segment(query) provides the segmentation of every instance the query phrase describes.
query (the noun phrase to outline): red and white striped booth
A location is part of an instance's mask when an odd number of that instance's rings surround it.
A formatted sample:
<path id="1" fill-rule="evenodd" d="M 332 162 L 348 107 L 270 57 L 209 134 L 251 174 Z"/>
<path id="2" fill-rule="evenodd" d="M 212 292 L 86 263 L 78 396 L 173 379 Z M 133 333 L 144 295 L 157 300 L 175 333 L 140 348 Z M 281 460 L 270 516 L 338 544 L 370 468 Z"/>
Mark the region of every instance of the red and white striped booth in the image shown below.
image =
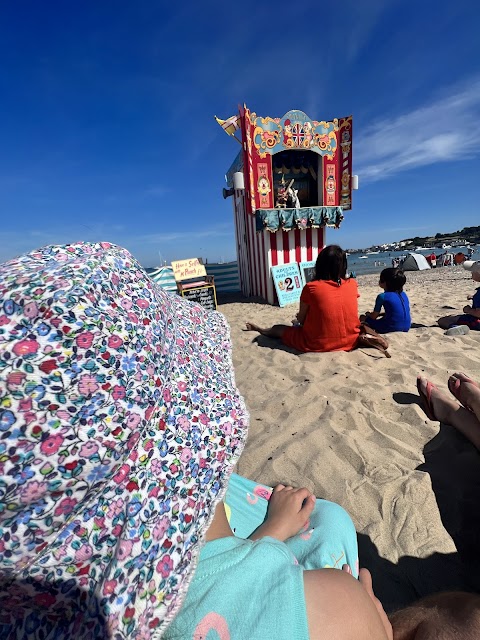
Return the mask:
<path id="1" fill-rule="evenodd" d="M 226 175 L 229 190 L 224 190 L 224 195 L 233 195 L 237 256 L 241 289 L 245 296 L 260 296 L 272 304 L 277 301 L 271 271 L 272 266 L 314 260 L 325 244 L 325 226 L 339 227 L 344 211 L 351 208 L 352 128 L 352 116 L 327 122 L 311 120 L 305 113 L 297 110 L 290 111 L 281 118 L 261 118 L 244 106 L 237 119 L 241 134 L 242 148 Z M 276 206 L 279 202 L 278 193 L 285 186 L 291 185 L 298 197 L 295 208 Z"/>

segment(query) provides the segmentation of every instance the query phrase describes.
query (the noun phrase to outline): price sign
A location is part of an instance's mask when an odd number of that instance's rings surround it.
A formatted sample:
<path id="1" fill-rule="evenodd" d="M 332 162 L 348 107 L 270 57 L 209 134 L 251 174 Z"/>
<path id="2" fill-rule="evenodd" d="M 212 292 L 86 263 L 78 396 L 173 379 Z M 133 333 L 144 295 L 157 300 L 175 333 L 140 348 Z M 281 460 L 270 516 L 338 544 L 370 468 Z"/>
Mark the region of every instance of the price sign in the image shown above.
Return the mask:
<path id="1" fill-rule="evenodd" d="M 300 270 L 302 278 L 303 284 L 304 285 L 313 280 L 315 276 L 315 261 L 305 261 L 299 263 Z"/>
<path id="2" fill-rule="evenodd" d="M 181 294 L 183 297 L 191 301 L 199 304 L 208 310 L 216 310 L 217 305 L 216 302 L 216 295 L 214 286 L 209 286 L 207 287 L 191 288 L 183 290 Z"/>
<path id="3" fill-rule="evenodd" d="M 291 304 L 297 303 L 300 299 L 301 292 L 303 288 L 303 285 L 297 263 L 293 263 L 286 265 L 282 265 L 271 267 L 271 271 L 275 286 L 279 303 L 281 307 Z"/>

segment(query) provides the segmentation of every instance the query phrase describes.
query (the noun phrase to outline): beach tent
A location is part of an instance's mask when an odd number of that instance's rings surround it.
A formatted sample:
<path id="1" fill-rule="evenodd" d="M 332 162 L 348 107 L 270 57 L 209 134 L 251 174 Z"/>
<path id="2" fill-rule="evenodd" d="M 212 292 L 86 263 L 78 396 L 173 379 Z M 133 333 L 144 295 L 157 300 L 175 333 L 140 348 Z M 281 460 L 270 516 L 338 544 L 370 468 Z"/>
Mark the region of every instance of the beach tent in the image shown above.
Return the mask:
<path id="1" fill-rule="evenodd" d="M 410 253 L 400 266 L 405 271 L 412 271 L 430 269 L 430 265 L 428 264 L 427 260 L 424 255 L 417 253 Z"/>

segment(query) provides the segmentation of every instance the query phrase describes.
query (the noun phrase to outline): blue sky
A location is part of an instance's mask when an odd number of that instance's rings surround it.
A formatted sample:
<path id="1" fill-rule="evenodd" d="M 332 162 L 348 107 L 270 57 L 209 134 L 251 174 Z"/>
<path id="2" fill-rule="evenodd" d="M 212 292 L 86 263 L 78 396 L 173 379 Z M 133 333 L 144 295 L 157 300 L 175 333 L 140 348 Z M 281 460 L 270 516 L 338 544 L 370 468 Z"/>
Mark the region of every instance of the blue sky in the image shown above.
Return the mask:
<path id="1" fill-rule="evenodd" d="M 239 147 L 214 121 L 214 114 L 226 119 L 244 102 L 259 115 L 280 116 L 292 108 L 300 109 L 316 120 L 354 114 L 353 169 L 360 177 L 360 187 L 339 231 L 327 230 L 327 240 L 352 248 L 479 224 L 480 168 L 480 4 L 471 1 L 345 0 L 338 4 L 316 0 L 299 3 L 245 1 L 241 3 L 152 1 L 40 2 L 36 0 L 0 4 L 0 96 L 0 260 L 45 244 L 85 240 L 107 240 L 126 246 L 145 266 L 198 255 L 213 261 L 236 258 L 231 200 L 222 200 L 223 178 Z"/>

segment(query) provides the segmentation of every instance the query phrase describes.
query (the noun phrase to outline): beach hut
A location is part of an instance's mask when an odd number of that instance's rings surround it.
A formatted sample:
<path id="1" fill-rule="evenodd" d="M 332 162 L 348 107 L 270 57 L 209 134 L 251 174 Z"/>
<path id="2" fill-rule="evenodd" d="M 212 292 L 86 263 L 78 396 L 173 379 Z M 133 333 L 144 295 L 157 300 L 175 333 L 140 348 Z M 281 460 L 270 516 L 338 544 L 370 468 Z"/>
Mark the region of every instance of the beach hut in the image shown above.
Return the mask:
<path id="1" fill-rule="evenodd" d="M 425 256 L 421 254 L 417 253 L 410 253 L 401 264 L 401 268 L 405 271 L 412 271 L 429 269 L 431 268 Z"/>
<path id="2" fill-rule="evenodd" d="M 339 228 L 346 210 L 351 209 L 352 187 L 356 187 L 356 176 L 352 181 L 352 116 L 325 121 L 314 120 L 301 111 L 293 109 L 280 118 L 260 117 L 243 105 L 238 115 L 224 121 L 217 118 L 217 122 L 241 144 L 241 149 L 226 175 L 227 187 L 224 191 L 224 197 L 233 196 L 233 203 L 238 267 L 241 290 L 245 296 L 260 296 L 272 304 L 277 301 L 270 267 L 315 260 L 325 243 L 325 230 L 327 226 Z"/>

